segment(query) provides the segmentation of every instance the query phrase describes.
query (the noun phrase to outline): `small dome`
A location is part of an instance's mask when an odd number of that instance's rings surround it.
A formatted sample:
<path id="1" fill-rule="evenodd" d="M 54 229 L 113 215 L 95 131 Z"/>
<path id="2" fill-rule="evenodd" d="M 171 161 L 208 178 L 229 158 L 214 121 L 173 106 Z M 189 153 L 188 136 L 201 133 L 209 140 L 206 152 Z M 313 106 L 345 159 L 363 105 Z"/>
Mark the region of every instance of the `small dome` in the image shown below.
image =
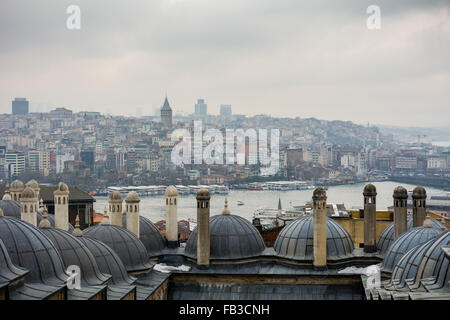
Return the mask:
<path id="1" fill-rule="evenodd" d="M 377 195 L 376 188 L 373 184 L 369 183 L 364 187 L 363 194 L 365 196 L 375 196 Z"/>
<path id="2" fill-rule="evenodd" d="M 390 290 L 423 290 L 423 286 L 426 286 L 426 291 L 438 290 L 446 286 L 446 292 L 450 292 L 450 270 L 449 259 L 446 258 L 442 248 L 450 244 L 450 230 L 446 230 L 437 237 L 431 239 L 424 243 L 413 248 L 406 253 L 395 266 L 390 280 L 385 287 Z"/>
<path id="3" fill-rule="evenodd" d="M 178 192 L 176 188 L 172 185 L 170 185 L 170 186 L 166 188 L 165 195 L 167 197 L 169 197 L 178 196 Z"/>
<path id="4" fill-rule="evenodd" d="M 50 223 L 51 227 L 54 228 L 55 228 L 55 219 L 54 214 L 47 214 L 47 218 Z M 37 223 L 38 227 L 43 218 L 42 215 L 41 209 L 39 209 L 37 213 Z M 70 222 L 68 226 L 69 228 L 68 232 L 71 233 L 74 231 L 74 227 Z"/>
<path id="5" fill-rule="evenodd" d="M 424 243 L 440 234 L 440 229 L 432 227 L 421 227 L 413 228 L 399 236 L 392 244 L 387 251 L 382 265 L 381 271 L 383 272 L 392 273 L 393 269 L 396 264 L 405 253 L 412 248 L 419 245 Z"/>
<path id="6" fill-rule="evenodd" d="M 26 187 L 22 193 L 22 200 L 25 199 L 34 199 L 36 197 L 35 193 L 30 187 Z"/>
<path id="7" fill-rule="evenodd" d="M 64 195 L 69 193 L 69 189 L 67 185 L 65 183 L 61 182 L 59 182 L 55 189 L 54 194 L 59 195 L 57 194 L 62 195 L 60 194 Z"/>
<path id="8" fill-rule="evenodd" d="M 230 214 L 213 215 L 210 219 L 210 259 L 240 259 L 258 256 L 265 250 L 264 242 L 259 232 L 249 221 L 242 217 Z M 197 228 L 195 228 L 191 234 L 187 242 L 185 252 L 186 256 L 193 258 L 197 258 Z"/>
<path id="9" fill-rule="evenodd" d="M 63 230 L 52 228 L 40 229 L 53 243 L 61 256 L 65 266 L 75 265 L 80 267 L 81 275 L 81 282 L 82 286 L 98 286 L 105 285 L 111 276 L 101 273 L 94 257 L 87 247 L 78 238 Z"/>
<path id="10" fill-rule="evenodd" d="M 274 248 L 278 256 L 286 258 L 301 260 L 313 260 L 313 244 L 314 232 L 313 228 L 314 224 L 312 215 L 308 215 L 294 220 L 283 228 L 275 241 Z M 352 239 L 346 230 L 337 222 L 330 218 L 327 218 L 326 226 L 327 248 L 327 259 L 344 259 L 352 256 L 354 248 Z"/>
<path id="11" fill-rule="evenodd" d="M 76 238 L 83 243 L 87 247 L 94 257 L 101 272 L 105 274 L 110 274 L 112 277 L 112 283 L 116 285 L 132 285 L 137 279 L 129 275 L 122 261 L 116 253 L 108 246 L 102 242 L 92 238 L 81 236 Z"/>
<path id="12" fill-rule="evenodd" d="M 140 202 L 140 198 L 137 192 L 133 191 L 132 191 L 128 193 L 125 200 L 127 202 Z"/>
<path id="13" fill-rule="evenodd" d="M 21 219 L 21 206 L 19 202 L 18 201 L 10 200 L 0 200 L 0 208 L 2 209 L 5 216 L 13 217 L 19 219 Z"/>
<path id="14" fill-rule="evenodd" d="M 123 199 L 123 198 L 121 193 L 117 191 L 116 191 L 109 193 L 109 200 L 112 201 L 122 201 Z"/>
<path id="15" fill-rule="evenodd" d="M 419 186 L 417 186 L 417 187 L 413 189 L 412 198 L 415 199 L 426 199 L 427 195 L 426 196 L 426 191 L 423 187 Z"/>
<path id="16" fill-rule="evenodd" d="M 207 189 L 203 188 L 201 189 L 197 192 L 197 197 L 196 195 L 197 200 L 209 200 L 210 198 L 210 193 Z"/>
<path id="17" fill-rule="evenodd" d="M 390 245 L 393 243 L 394 239 L 394 223 L 391 223 L 380 235 L 377 242 L 377 251 L 384 255 L 387 251 Z M 413 217 L 408 215 L 407 220 L 407 230 L 409 230 L 414 227 L 413 226 Z M 428 219 L 432 222 L 434 227 L 440 229 L 443 225 L 438 221 L 432 218 L 426 218 Z"/>
<path id="18" fill-rule="evenodd" d="M 408 198 L 408 194 L 406 189 L 404 187 L 400 186 L 399 186 L 395 188 L 393 194 L 393 198 L 398 199 L 406 199 Z"/>
<path id="19" fill-rule="evenodd" d="M 139 239 L 144 245 L 150 257 L 156 256 L 160 255 L 165 247 L 165 240 L 158 228 L 148 219 L 141 215 L 139 217 Z M 126 213 L 122 217 L 122 222 L 124 227 L 126 227 Z"/>
<path id="20" fill-rule="evenodd" d="M 3 242 L 14 264 L 30 271 L 27 277 L 27 281 L 32 282 L 43 283 L 52 286 L 65 286 L 68 277 L 65 272 L 65 267 L 58 251 L 52 241 L 37 228 L 28 223 L 18 219 L 4 216 L 0 218 L 0 238 Z"/>
<path id="21" fill-rule="evenodd" d="M 25 187 L 22 181 L 18 180 L 16 180 L 11 183 L 10 190 L 14 192 L 19 192 L 23 191 Z"/>
<path id="22" fill-rule="evenodd" d="M 129 272 L 136 272 L 149 270 L 152 266 L 149 261 L 149 256 L 143 243 L 130 231 L 124 228 L 115 225 L 107 224 L 99 224 L 88 228 L 83 231 L 84 236 L 96 239 L 104 243 L 114 250 L 120 258 Z"/>
<path id="23" fill-rule="evenodd" d="M 33 179 L 29 181 L 26 184 L 27 187 L 29 187 L 34 190 L 38 190 L 39 189 L 39 185 L 37 181 Z"/>
<path id="24" fill-rule="evenodd" d="M 312 197 L 314 201 L 321 200 L 325 200 L 327 199 L 326 195 L 326 191 L 321 187 L 319 187 L 315 189 L 313 193 L 313 197 Z"/>

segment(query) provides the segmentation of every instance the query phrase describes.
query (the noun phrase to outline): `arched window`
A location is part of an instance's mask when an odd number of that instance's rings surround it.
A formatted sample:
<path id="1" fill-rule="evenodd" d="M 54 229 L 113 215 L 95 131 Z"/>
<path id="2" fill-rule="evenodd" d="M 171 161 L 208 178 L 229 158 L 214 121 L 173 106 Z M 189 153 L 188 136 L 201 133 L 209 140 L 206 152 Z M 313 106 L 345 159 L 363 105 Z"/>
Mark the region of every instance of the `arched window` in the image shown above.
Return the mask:
<path id="1" fill-rule="evenodd" d="M 176 205 L 176 197 L 174 200 L 174 205 Z"/>
<path id="2" fill-rule="evenodd" d="M 27 213 L 27 205 L 24 205 L 24 213 Z"/>

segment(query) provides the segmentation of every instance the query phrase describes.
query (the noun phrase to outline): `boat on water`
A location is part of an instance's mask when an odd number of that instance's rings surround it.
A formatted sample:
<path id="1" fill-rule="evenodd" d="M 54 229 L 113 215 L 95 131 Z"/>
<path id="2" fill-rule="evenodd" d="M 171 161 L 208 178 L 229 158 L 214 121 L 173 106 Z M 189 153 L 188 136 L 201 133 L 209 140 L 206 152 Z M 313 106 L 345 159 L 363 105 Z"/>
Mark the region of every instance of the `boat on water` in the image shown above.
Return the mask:
<path id="1" fill-rule="evenodd" d="M 237 205 L 240 206 L 244 205 L 244 202 L 240 201 L 237 201 Z"/>

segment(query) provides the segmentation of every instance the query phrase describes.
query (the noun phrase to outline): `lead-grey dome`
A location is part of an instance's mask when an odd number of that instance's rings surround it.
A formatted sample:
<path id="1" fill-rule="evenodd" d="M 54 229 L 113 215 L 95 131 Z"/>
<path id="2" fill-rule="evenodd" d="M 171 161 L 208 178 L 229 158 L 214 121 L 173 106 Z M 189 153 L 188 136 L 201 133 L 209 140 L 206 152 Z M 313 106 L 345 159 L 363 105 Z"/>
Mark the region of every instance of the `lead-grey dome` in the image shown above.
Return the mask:
<path id="1" fill-rule="evenodd" d="M 84 236 L 96 239 L 104 243 L 116 252 L 124 264 L 128 272 L 136 272 L 149 270 L 152 266 L 149 261 L 149 256 L 144 245 L 133 233 L 126 229 L 115 225 L 107 224 L 101 224 L 87 228 L 83 232 Z"/>
<path id="2" fill-rule="evenodd" d="M 429 227 L 424 226 L 414 228 L 400 235 L 392 244 L 387 251 L 383 261 L 381 272 L 391 273 L 393 269 L 402 256 L 408 251 L 414 247 L 422 244 L 433 238 L 437 237 L 440 233 L 440 229 Z"/>
<path id="3" fill-rule="evenodd" d="M 228 214 L 214 215 L 210 219 L 210 259 L 240 259 L 258 256 L 265 250 L 264 241 L 256 228 L 247 220 L 239 216 Z M 186 245 L 185 253 L 188 257 L 197 258 L 197 228 L 195 228 L 189 238 Z M 200 194 L 203 196 L 208 196 L 207 194 Z"/>
<path id="4" fill-rule="evenodd" d="M 156 256 L 160 255 L 165 247 L 165 240 L 158 228 L 148 219 L 143 216 L 139 216 L 139 239 L 144 245 L 150 257 Z M 126 213 L 122 217 L 122 222 L 124 227 L 126 227 Z"/>
<path id="5" fill-rule="evenodd" d="M 0 208 L 2 209 L 5 216 L 13 217 L 19 219 L 21 218 L 21 207 L 20 202 L 12 200 L 0 200 Z"/>
<path id="6" fill-rule="evenodd" d="M 294 220 L 284 227 L 275 241 L 274 248 L 278 256 L 286 258 L 302 260 L 313 260 L 313 215 L 308 215 Z M 327 247 L 327 259 L 344 259 L 352 256 L 354 248 L 352 239 L 346 230 L 337 222 L 332 219 L 327 217 L 326 227 Z"/>
<path id="7" fill-rule="evenodd" d="M 47 236 L 34 226 L 24 221 L 12 217 L 0 216 L 0 238 L 3 242 L 14 264 L 30 271 L 27 277 L 28 282 L 43 283 L 52 286 L 64 287 L 68 277 L 65 272 L 64 264 L 60 255 L 54 244 Z"/>
<path id="8" fill-rule="evenodd" d="M 5 283 L 9 283 L 13 282 L 26 275 L 28 271 L 15 265 L 12 261 L 6 248 L 4 245 L 2 240 L 0 238 L 0 286 Z"/>
<path id="9" fill-rule="evenodd" d="M 55 228 L 55 219 L 54 214 L 49 214 L 48 213 L 47 218 L 50 223 L 51 227 Z M 43 218 L 42 217 L 42 211 L 43 210 L 39 209 L 37 215 L 37 225 L 38 227 Z M 69 230 L 67 231 L 70 233 L 72 233 L 74 229 L 73 225 L 69 223 L 68 226 Z"/>
<path id="10" fill-rule="evenodd" d="M 61 256 L 66 268 L 71 265 L 75 265 L 80 267 L 81 275 L 81 282 L 82 286 L 101 286 L 106 284 L 111 276 L 101 273 L 96 261 L 94 257 L 87 247 L 73 235 L 63 230 L 55 228 L 42 228 L 41 230 L 53 243 Z"/>
<path id="11" fill-rule="evenodd" d="M 402 291 L 419 290 L 423 290 L 424 285 L 428 291 L 439 290 L 445 287 L 445 291 L 450 292 L 450 286 L 448 283 L 450 280 L 450 268 L 448 259 L 445 256 L 441 248 L 450 244 L 450 230 L 446 230 L 436 238 L 431 239 L 426 242 L 411 249 L 405 254 L 395 266 L 390 281 L 384 286 L 389 290 L 398 290 Z"/>
<path id="12" fill-rule="evenodd" d="M 377 242 L 377 251 L 382 254 L 384 255 L 394 240 L 394 223 L 389 224 L 385 229 L 380 235 Z M 413 228 L 413 217 L 408 215 L 407 220 L 407 231 Z M 426 219 L 430 219 L 433 224 L 434 227 L 440 229 L 443 225 L 438 221 L 433 218 L 428 218 Z"/>

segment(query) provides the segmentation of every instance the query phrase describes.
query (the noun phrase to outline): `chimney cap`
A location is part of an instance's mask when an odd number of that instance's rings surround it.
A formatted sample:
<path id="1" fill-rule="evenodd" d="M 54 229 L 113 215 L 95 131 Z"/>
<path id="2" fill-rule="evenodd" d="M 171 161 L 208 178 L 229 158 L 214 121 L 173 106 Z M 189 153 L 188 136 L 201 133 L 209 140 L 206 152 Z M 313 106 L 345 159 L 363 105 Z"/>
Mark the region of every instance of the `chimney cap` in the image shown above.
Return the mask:
<path id="1" fill-rule="evenodd" d="M 25 187 L 22 181 L 18 180 L 16 180 L 11 183 L 10 190 L 15 192 L 19 191 L 19 192 L 24 190 Z"/>
<path id="2" fill-rule="evenodd" d="M 417 186 L 417 187 L 413 189 L 412 198 L 415 199 L 426 199 L 427 196 L 426 191 L 422 186 Z"/>
<path id="3" fill-rule="evenodd" d="M 65 195 L 69 193 L 69 189 L 67 185 L 65 183 L 61 182 L 59 182 L 57 186 L 55 191 L 54 192 L 55 195 Z"/>
<path id="4" fill-rule="evenodd" d="M 31 180 L 26 183 L 26 186 L 32 188 L 34 190 L 39 190 L 39 186 L 38 182 L 34 179 Z"/>
<path id="5" fill-rule="evenodd" d="M 376 188 L 373 184 L 369 183 L 364 187 L 363 194 L 365 196 L 375 196 L 377 195 Z"/>
<path id="6" fill-rule="evenodd" d="M 114 191 L 109 194 L 109 200 L 116 201 L 122 201 L 123 199 L 123 198 L 121 193 L 117 191 Z"/>
<path id="7" fill-rule="evenodd" d="M 35 193 L 30 187 L 26 187 L 22 193 L 22 199 L 34 199 L 36 197 Z"/>
<path id="8" fill-rule="evenodd" d="M 399 186 L 395 188 L 393 193 L 393 197 L 397 199 L 406 199 L 408 198 L 408 194 L 406 189 L 404 187 L 400 186 Z"/>
<path id="9" fill-rule="evenodd" d="M 133 191 L 132 191 L 128 193 L 125 200 L 127 202 L 140 202 L 140 198 L 137 192 Z"/>
<path id="10" fill-rule="evenodd" d="M 210 198 L 210 194 L 208 190 L 204 188 L 200 189 L 197 193 L 197 197 L 196 195 L 197 200 L 209 200 Z"/>
<path id="11" fill-rule="evenodd" d="M 313 193 L 313 197 L 312 197 L 314 201 L 322 200 L 326 200 L 327 199 L 326 195 L 326 191 L 321 187 L 319 187 L 315 189 Z"/>
<path id="12" fill-rule="evenodd" d="M 178 196 L 178 192 L 176 188 L 172 185 L 171 185 L 167 187 L 165 192 L 165 196 Z"/>

